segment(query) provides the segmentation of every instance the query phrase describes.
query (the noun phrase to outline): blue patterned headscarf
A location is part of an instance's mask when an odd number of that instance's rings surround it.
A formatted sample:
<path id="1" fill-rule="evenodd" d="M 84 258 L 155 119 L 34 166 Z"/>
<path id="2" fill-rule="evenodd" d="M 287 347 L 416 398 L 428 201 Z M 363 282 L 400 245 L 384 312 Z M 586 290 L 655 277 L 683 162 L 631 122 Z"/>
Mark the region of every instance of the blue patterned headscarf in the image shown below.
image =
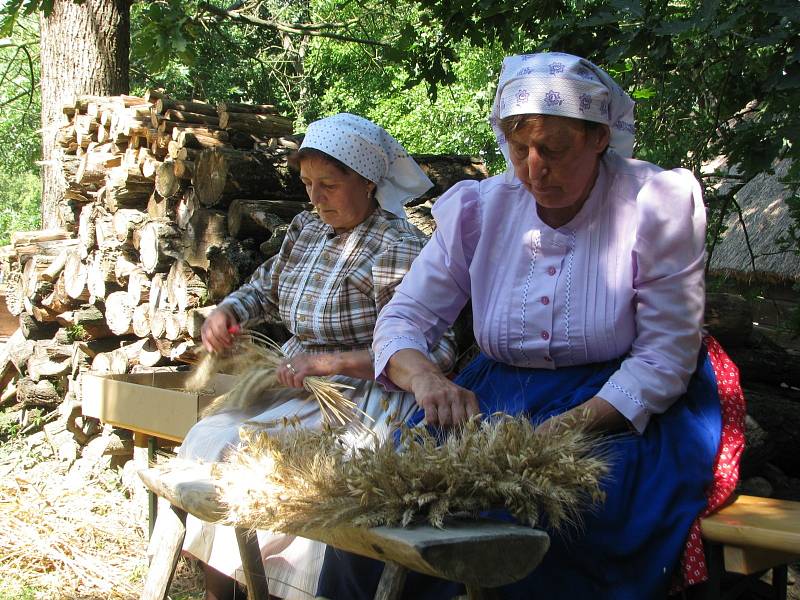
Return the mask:
<path id="1" fill-rule="evenodd" d="M 553 52 L 510 56 L 504 59 L 492 112 L 489 120 L 509 168 L 513 170 L 509 157 L 507 141 L 500 128 L 500 120 L 509 116 L 523 114 L 541 114 L 563 116 L 606 124 L 610 130 L 609 149 L 626 158 L 632 155 L 635 127 L 633 111 L 635 103 L 628 95 L 604 70 L 585 59 L 573 55 Z"/>
<path id="2" fill-rule="evenodd" d="M 434 185 L 401 144 L 380 126 L 362 117 L 347 113 L 341 113 L 310 123 L 300 148 L 313 148 L 324 152 L 340 161 L 376 185 L 375 197 L 379 205 L 385 210 L 402 218 L 406 217 L 404 205 L 430 188 Z"/>

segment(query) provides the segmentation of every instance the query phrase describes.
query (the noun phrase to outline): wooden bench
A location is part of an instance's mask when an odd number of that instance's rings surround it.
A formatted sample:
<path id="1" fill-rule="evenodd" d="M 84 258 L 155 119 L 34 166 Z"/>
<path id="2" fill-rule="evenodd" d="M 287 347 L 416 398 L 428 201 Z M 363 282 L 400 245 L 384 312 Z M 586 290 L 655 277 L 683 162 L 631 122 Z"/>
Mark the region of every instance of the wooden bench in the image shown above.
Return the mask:
<path id="1" fill-rule="evenodd" d="M 470 520 L 448 524 L 445 530 L 428 526 L 359 528 L 347 527 L 297 531 L 297 535 L 316 540 L 340 549 L 383 561 L 385 566 L 375 597 L 384 600 L 399 599 L 408 569 L 465 584 L 469 599 L 493 598 L 491 589 L 521 579 L 537 566 L 549 547 L 549 537 L 545 532 L 509 523 Z M 139 472 L 146 487 L 170 504 L 169 510 L 159 510 L 151 542 L 154 552 L 140 600 L 163 600 L 166 596 L 183 544 L 187 513 L 209 522 L 219 521 L 223 516 L 216 487 L 210 476 L 210 465 L 173 462 L 168 467 L 150 468 Z M 236 533 L 249 600 L 265 600 L 269 598 L 268 586 L 255 533 L 236 527 Z"/>
<path id="2" fill-rule="evenodd" d="M 772 570 L 772 597 L 781 600 L 786 599 L 787 577 L 787 565 L 800 560 L 800 502 L 796 502 L 749 496 L 739 496 L 731 503 L 701 522 L 702 535 L 705 541 L 709 570 L 709 580 L 695 596 L 705 598 L 737 597 L 766 572 Z M 723 596 L 723 580 L 725 573 L 742 575 Z"/>
<path id="3" fill-rule="evenodd" d="M 386 566 L 375 598 L 398 598 L 408 569 L 466 584 L 469 598 L 491 597 L 491 588 L 521 579 L 539 564 L 549 545 L 549 538 L 544 532 L 508 523 L 470 521 L 456 523 L 444 530 L 423 526 L 408 528 L 377 527 L 369 529 L 346 527 L 322 530 L 305 530 L 297 534 L 341 549 L 384 561 Z M 766 571 L 772 570 L 772 596 L 779 600 L 786 598 L 787 564 L 800 560 L 800 503 L 741 495 L 735 501 L 701 522 L 709 568 L 709 582 L 691 590 L 691 598 L 713 599 L 736 597 Z M 166 596 L 183 543 L 187 513 L 209 522 L 219 521 L 224 516 L 219 503 L 218 492 L 210 476 L 210 465 L 173 461 L 169 466 L 143 470 L 139 473 L 148 490 L 170 503 L 169 509 L 159 511 L 151 545 L 155 550 L 141 600 L 163 600 Z M 268 587 L 257 541 L 251 532 L 238 528 L 236 532 L 249 599 L 268 599 Z M 723 593 L 723 579 L 726 573 L 742 575 L 741 580 Z"/>

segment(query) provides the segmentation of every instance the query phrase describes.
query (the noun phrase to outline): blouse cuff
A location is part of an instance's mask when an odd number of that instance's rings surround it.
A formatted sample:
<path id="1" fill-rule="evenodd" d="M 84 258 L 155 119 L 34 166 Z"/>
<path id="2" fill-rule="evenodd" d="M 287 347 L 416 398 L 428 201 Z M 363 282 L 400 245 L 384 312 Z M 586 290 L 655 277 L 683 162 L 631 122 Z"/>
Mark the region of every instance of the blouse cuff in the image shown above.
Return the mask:
<path id="1" fill-rule="evenodd" d="M 223 300 L 218 304 L 218 308 L 222 308 L 227 310 L 233 314 L 237 322 L 240 326 L 245 324 L 249 319 L 245 309 L 241 302 L 229 297 Z"/>
<path id="2" fill-rule="evenodd" d="M 420 351 L 427 356 L 429 356 L 427 345 L 410 336 L 403 336 L 401 335 L 390 339 L 379 348 L 375 354 L 374 363 L 375 367 L 376 381 L 382 385 L 388 391 L 403 391 L 393 383 L 386 373 L 386 369 L 389 359 L 397 352 L 404 349 L 415 349 Z"/>
<path id="3" fill-rule="evenodd" d="M 608 402 L 628 420 L 637 433 L 642 434 L 650 420 L 651 412 L 644 404 L 641 399 L 634 395 L 630 391 L 613 380 L 608 380 L 601 390 L 596 394 Z"/>

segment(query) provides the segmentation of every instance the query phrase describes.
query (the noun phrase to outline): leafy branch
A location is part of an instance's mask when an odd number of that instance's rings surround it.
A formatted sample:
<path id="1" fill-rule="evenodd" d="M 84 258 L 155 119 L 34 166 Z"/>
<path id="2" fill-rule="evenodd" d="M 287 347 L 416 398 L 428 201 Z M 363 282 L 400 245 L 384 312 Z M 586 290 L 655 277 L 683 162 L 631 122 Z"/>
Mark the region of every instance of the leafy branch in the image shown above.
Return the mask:
<path id="1" fill-rule="evenodd" d="M 377 40 L 355 37 L 330 31 L 332 29 L 345 29 L 355 24 L 358 20 L 351 20 L 347 22 L 333 23 L 297 23 L 289 24 L 265 19 L 238 11 L 220 8 L 202 1 L 198 6 L 202 10 L 221 18 L 229 19 L 232 21 L 266 28 L 285 33 L 296 35 L 307 35 L 332 39 L 340 41 L 387 48 L 390 45 Z"/>

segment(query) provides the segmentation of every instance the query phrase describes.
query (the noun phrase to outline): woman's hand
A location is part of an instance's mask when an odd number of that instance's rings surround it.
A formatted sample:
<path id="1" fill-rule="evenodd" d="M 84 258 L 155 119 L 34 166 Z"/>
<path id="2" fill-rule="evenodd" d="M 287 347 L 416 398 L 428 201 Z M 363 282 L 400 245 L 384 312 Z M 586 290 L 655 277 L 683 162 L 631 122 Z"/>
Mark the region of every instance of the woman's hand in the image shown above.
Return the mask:
<path id="1" fill-rule="evenodd" d="M 410 390 L 415 396 L 417 404 L 424 409 L 426 422 L 430 425 L 449 426 L 460 424 L 480 411 L 476 396 L 470 391 L 455 384 L 440 372 L 424 371 L 412 377 L 410 383 Z"/>
<path id="2" fill-rule="evenodd" d="M 302 388 L 304 380 L 307 376 L 324 376 L 336 374 L 336 354 L 319 354 L 299 353 L 284 361 L 278 368 L 276 372 L 276 378 L 283 386 L 287 387 Z"/>
<path id="3" fill-rule="evenodd" d="M 229 310 L 222 307 L 217 307 L 205 320 L 201 328 L 201 335 L 203 344 L 206 350 L 210 352 L 220 352 L 231 346 L 233 342 L 233 336 L 230 329 L 238 326 L 235 316 Z"/>
<path id="4" fill-rule="evenodd" d="M 618 432 L 624 430 L 629 423 L 625 417 L 604 399 L 598 396 L 594 396 L 585 402 L 559 415 L 554 416 L 541 423 L 535 430 L 546 433 L 561 427 L 572 427 L 579 426 L 590 432 L 600 431 L 610 433 Z"/>

